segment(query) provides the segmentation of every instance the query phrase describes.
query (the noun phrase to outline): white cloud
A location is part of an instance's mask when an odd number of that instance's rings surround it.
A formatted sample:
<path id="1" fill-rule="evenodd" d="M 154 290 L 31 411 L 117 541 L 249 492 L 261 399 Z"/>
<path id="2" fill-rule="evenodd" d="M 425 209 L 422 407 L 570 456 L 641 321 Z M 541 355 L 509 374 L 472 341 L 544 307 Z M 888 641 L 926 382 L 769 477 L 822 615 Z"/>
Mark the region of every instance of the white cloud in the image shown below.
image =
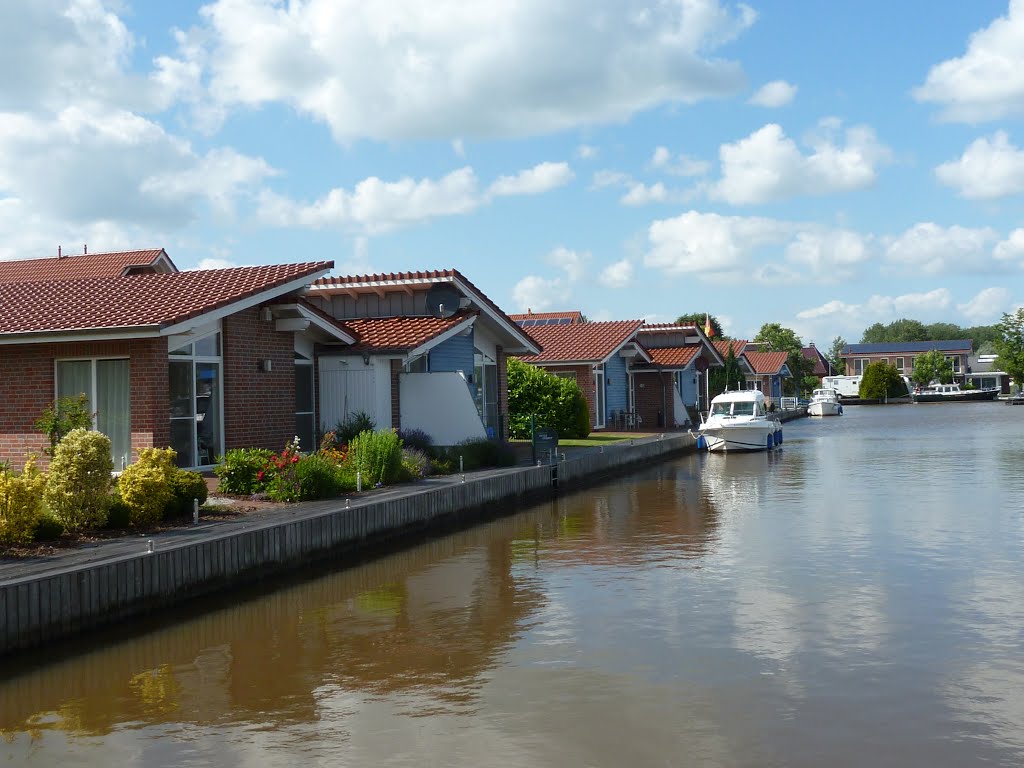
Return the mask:
<path id="1" fill-rule="evenodd" d="M 803 322 L 801 332 L 806 335 L 824 337 L 827 333 L 845 335 L 858 333 L 871 324 L 877 322 L 887 323 L 902 317 L 922 318 L 925 322 L 944 319 L 953 303 L 949 289 L 941 288 L 929 292 L 904 294 L 896 296 L 873 295 L 862 303 L 850 303 L 839 300 L 832 300 L 820 306 L 800 311 L 796 315 L 797 320 Z"/>
<path id="2" fill-rule="evenodd" d="M 628 174 L 617 171 L 603 169 L 594 173 L 591 184 L 591 189 L 600 189 L 615 186 L 624 186 L 632 183 L 632 179 Z"/>
<path id="3" fill-rule="evenodd" d="M 213 257 L 201 259 L 196 267 L 199 270 L 210 270 L 225 269 L 235 267 L 240 265 L 228 259 Z"/>
<path id="4" fill-rule="evenodd" d="M 632 184 L 624 195 L 619 199 L 623 205 L 636 207 L 653 203 L 663 203 L 669 201 L 670 193 L 663 183 L 659 182 L 649 186 L 639 182 Z"/>
<path id="5" fill-rule="evenodd" d="M 577 282 L 585 276 L 592 257 L 590 252 L 578 252 L 560 246 L 551 251 L 545 258 L 546 262 L 564 271 L 569 282 Z"/>
<path id="6" fill-rule="evenodd" d="M 600 274 L 598 279 L 601 284 L 609 288 L 623 288 L 631 283 L 634 273 L 634 266 L 630 259 L 626 258 L 605 267 Z"/>
<path id="7" fill-rule="evenodd" d="M 1000 261 L 1009 262 L 1013 262 L 1024 268 L 1024 228 L 1019 228 L 1012 231 L 1008 237 L 996 244 L 993 253 L 995 258 Z"/>
<path id="8" fill-rule="evenodd" d="M 489 194 L 495 196 L 527 195 L 540 194 L 568 184 L 575 176 L 566 162 L 555 163 L 544 162 L 530 169 L 522 171 L 514 176 L 501 176 L 490 187 Z"/>
<path id="9" fill-rule="evenodd" d="M 956 225 L 948 227 L 943 227 L 931 222 L 916 224 L 897 237 L 884 239 L 886 256 L 889 262 L 916 273 L 937 274 L 949 271 L 971 271 L 991 266 L 990 244 L 997 238 L 997 234 L 992 228 L 969 228 Z"/>
<path id="10" fill-rule="evenodd" d="M 998 321 L 1002 312 L 1007 311 L 1012 303 L 1012 296 L 1009 290 L 1003 287 L 991 287 L 982 290 L 965 303 L 957 305 L 957 309 L 974 324 L 980 324 Z"/>
<path id="11" fill-rule="evenodd" d="M 460 138 L 455 138 L 451 143 L 452 148 L 454 153 L 460 158 L 465 158 L 465 148 L 463 140 Z"/>
<path id="12" fill-rule="evenodd" d="M 753 253 L 763 246 L 783 243 L 795 229 L 793 224 L 760 217 L 733 217 L 691 210 L 675 218 L 653 221 L 648 230 L 649 248 L 644 258 L 645 265 L 661 270 L 671 275 L 688 274 L 707 276 L 743 268 Z"/>
<path id="13" fill-rule="evenodd" d="M 561 279 L 547 279 L 533 275 L 528 275 L 517 282 L 513 289 L 513 299 L 519 311 L 545 311 L 565 300 L 568 296 L 567 287 Z"/>
<path id="14" fill-rule="evenodd" d="M 655 150 L 649 163 L 650 167 L 674 175 L 687 177 L 694 176 L 701 176 L 707 173 L 710 168 L 710 163 L 682 154 L 673 159 L 672 153 L 665 146 L 659 146 Z"/>
<path id="15" fill-rule="evenodd" d="M 918 100 L 942 105 L 942 117 L 951 121 L 978 122 L 1024 113 L 1024 0 L 1010 0 L 1007 16 L 998 17 L 988 27 L 971 34 L 964 56 L 944 61 L 932 67 L 924 84 L 912 92 Z"/>
<path id="16" fill-rule="evenodd" d="M 526 136 L 560 131 L 583 125 L 624 120 L 636 113 L 665 103 L 686 104 L 740 90 L 744 77 L 739 65 L 712 54 L 754 24 L 755 13 L 743 4 L 734 11 L 715 0 L 691 0 L 651 5 L 639 0 L 595 3 L 588 0 L 469 3 L 453 0 L 424 4 L 395 0 L 315 0 L 285 4 L 268 0 L 219 0 L 203 7 L 211 94 L 224 106 L 256 106 L 276 102 L 288 104 L 327 123 L 339 142 L 365 138 L 384 140 L 432 137 Z"/>
<path id="17" fill-rule="evenodd" d="M 848 279 L 855 273 L 855 268 L 868 261 L 872 255 L 867 237 L 849 230 L 800 231 L 785 249 L 786 260 L 808 270 L 815 277 L 824 282 L 835 282 Z"/>
<path id="18" fill-rule="evenodd" d="M 500 177 L 484 192 L 473 169 L 468 166 L 453 171 L 437 180 L 424 178 L 418 180 L 408 177 L 389 182 L 373 176 L 358 182 L 352 191 L 336 187 L 314 203 L 300 203 L 271 191 L 264 191 L 260 197 L 259 220 L 268 226 L 321 228 L 335 226 L 349 226 L 367 234 L 377 234 L 440 217 L 468 214 L 499 196 L 540 194 L 568 182 L 573 176 L 566 163 L 543 163 L 514 175 Z"/>
<path id="19" fill-rule="evenodd" d="M 783 80 L 777 80 L 766 83 L 747 102 L 753 105 L 769 108 L 777 108 L 791 103 L 796 95 L 798 87 Z"/>
<path id="20" fill-rule="evenodd" d="M 990 139 L 981 137 L 970 144 L 959 159 L 942 164 L 936 168 L 936 176 L 944 184 L 958 189 L 960 196 L 975 199 L 989 199 L 1024 193 L 1024 152 L 1012 144 L 1004 131 L 997 131 Z"/>
<path id="21" fill-rule="evenodd" d="M 805 156 L 778 124 L 768 124 L 744 139 L 732 144 L 723 144 L 720 148 L 722 178 L 711 189 L 711 197 L 736 205 L 772 202 L 800 195 L 821 195 L 866 188 L 876 181 L 876 167 L 890 158 L 890 150 L 878 142 L 872 130 L 865 126 L 855 126 L 846 131 L 844 145 L 835 144 L 836 121 L 821 121 L 821 136 L 810 137 L 811 154 Z"/>
<path id="22" fill-rule="evenodd" d="M 599 153 L 599 148 L 585 144 L 581 144 L 577 149 L 576 154 L 578 158 L 585 160 L 594 159 Z"/>

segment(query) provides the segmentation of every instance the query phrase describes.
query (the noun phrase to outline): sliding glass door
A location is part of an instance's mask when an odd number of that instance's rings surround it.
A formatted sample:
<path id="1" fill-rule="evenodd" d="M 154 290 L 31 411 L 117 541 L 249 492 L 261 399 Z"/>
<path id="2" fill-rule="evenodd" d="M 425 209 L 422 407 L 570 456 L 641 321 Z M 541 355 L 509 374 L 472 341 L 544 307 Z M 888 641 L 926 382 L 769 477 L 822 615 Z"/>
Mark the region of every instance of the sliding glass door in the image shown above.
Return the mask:
<path id="1" fill-rule="evenodd" d="M 170 419 L 171 446 L 177 453 L 177 462 L 180 467 L 204 467 L 214 465 L 223 451 L 223 394 L 220 349 L 220 333 L 215 333 L 191 343 L 185 344 L 170 351 L 169 369 Z"/>

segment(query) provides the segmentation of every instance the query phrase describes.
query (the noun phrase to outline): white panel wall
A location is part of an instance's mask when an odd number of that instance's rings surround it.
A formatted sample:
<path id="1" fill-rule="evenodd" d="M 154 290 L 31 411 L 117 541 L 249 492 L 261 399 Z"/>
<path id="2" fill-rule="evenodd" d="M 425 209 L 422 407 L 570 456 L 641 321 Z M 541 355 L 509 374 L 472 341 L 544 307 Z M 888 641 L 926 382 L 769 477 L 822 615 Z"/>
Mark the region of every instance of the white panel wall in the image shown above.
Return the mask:
<path id="1" fill-rule="evenodd" d="M 370 365 L 365 365 L 361 357 L 344 357 L 321 357 L 319 361 L 320 389 L 320 422 L 323 427 L 330 429 L 353 413 L 365 412 L 373 419 L 378 429 L 391 428 L 390 361 L 371 360 Z M 381 376 L 382 363 L 388 373 Z"/>
<path id="2" fill-rule="evenodd" d="M 468 439 L 486 438 L 485 431 L 466 381 L 460 374 L 452 372 L 437 373 L 404 373 L 400 375 L 401 424 L 403 429 L 419 429 L 431 435 L 436 445 L 453 445 Z"/>

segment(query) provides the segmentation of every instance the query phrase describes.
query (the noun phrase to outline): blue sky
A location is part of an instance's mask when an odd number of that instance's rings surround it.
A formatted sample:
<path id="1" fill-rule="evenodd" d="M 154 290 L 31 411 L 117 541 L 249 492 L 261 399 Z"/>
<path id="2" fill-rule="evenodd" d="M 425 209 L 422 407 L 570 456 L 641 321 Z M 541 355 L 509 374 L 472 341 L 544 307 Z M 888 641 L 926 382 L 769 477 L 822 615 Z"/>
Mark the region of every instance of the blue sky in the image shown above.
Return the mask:
<path id="1" fill-rule="evenodd" d="M 764 322 L 779 322 L 824 347 L 838 334 L 856 342 L 866 325 L 900 318 L 987 325 L 1023 303 L 1024 228 L 1024 0 L 772 2 L 593 0 L 454 0 L 134 2 L 127 0 L 35 0 L 0 5 L 0 258 L 25 258 L 72 252 L 163 246 L 182 269 L 332 258 L 340 274 L 456 267 L 507 311 L 580 309 L 592 319 L 670 320 L 685 312 L 712 312 L 734 337 L 751 337 Z"/>

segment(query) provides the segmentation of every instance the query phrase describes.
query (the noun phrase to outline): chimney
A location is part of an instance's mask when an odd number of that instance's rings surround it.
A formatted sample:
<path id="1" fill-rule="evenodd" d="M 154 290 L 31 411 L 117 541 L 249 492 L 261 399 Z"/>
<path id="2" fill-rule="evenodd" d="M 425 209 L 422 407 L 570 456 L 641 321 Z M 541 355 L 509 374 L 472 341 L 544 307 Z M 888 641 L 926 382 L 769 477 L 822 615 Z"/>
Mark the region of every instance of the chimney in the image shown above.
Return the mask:
<path id="1" fill-rule="evenodd" d="M 528 306 L 527 315 L 532 314 L 532 308 L 529 308 Z"/>
<path id="2" fill-rule="evenodd" d="M 62 258 L 62 249 L 60 245 L 58 245 L 58 252 L 57 257 L 58 259 Z"/>
<path id="3" fill-rule="evenodd" d="M 83 255 L 87 255 L 87 244 L 84 244 L 83 247 Z"/>

